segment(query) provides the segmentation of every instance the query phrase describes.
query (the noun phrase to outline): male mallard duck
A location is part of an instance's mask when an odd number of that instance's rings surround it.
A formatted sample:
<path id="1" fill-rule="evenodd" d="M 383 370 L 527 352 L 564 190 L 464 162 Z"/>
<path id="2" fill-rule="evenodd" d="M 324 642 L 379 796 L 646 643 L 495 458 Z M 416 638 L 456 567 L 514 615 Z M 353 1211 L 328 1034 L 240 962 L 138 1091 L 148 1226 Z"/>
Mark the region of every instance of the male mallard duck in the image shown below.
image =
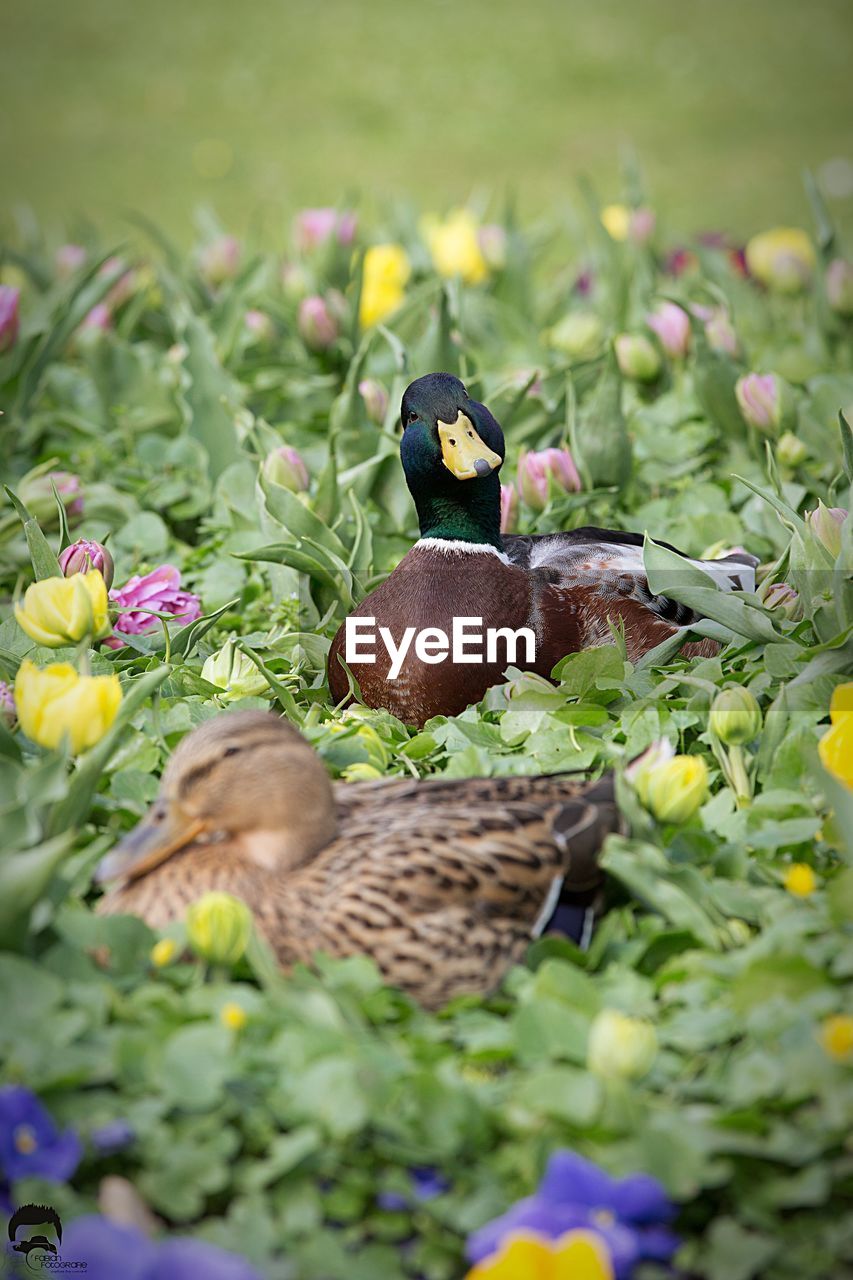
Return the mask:
<path id="1" fill-rule="evenodd" d="M 461 380 L 447 373 L 434 373 L 414 380 L 403 395 L 401 456 L 406 479 L 417 509 L 421 538 L 384 582 L 361 602 L 349 619 L 372 619 L 373 646 L 364 621 L 358 641 L 358 658 L 349 662 L 367 706 L 386 708 L 406 723 L 421 725 L 434 714 L 454 715 L 480 700 L 511 664 L 548 676 L 564 655 L 611 641 L 610 623 L 623 623 L 628 656 L 633 661 L 696 618 L 690 609 L 649 590 L 642 559 L 642 535 L 592 527 L 536 536 L 501 536 L 499 470 L 506 454 L 502 429 L 486 407 L 470 398 Z M 535 656 L 531 661 L 528 640 L 520 639 L 514 656 L 500 636 L 484 662 L 470 655 L 478 651 L 469 634 L 467 656 L 454 662 L 435 632 L 453 636 L 453 619 L 481 620 L 483 628 L 518 630 L 525 627 L 535 638 Z M 713 561 L 693 561 L 727 588 L 753 587 L 755 558 L 744 554 Z M 350 687 L 338 657 L 346 658 L 346 622 L 339 630 L 329 651 L 328 678 L 333 699 L 344 700 Z M 415 629 L 397 675 L 380 629 L 386 628 L 398 650 L 409 627 Z M 683 647 L 687 655 L 716 653 L 716 643 L 706 640 Z M 413 638 L 428 630 L 417 651 Z"/>
<path id="2" fill-rule="evenodd" d="M 135 913 L 156 928 L 183 917 L 188 905 L 208 890 L 224 890 L 244 899 L 284 968 L 310 960 L 318 950 L 340 956 L 366 953 L 374 958 L 387 981 L 409 992 L 428 1007 L 437 1007 L 455 995 L 490 991 L 546 924 L 564 883 L 581 893 L 598 883 L 596 856 L 605 834 L 618 825 L 610 778 L 591 785 L 568 775 L 447 780 L 394 780 L 332 785 L 320 758 L 296 730 L 269 712 L 223 713 L 183 738 L 164 772 L 159 796 L 147 816 L 100 864 L 98 880 L 119 880 L 98 903 L 99 913 Z"/>

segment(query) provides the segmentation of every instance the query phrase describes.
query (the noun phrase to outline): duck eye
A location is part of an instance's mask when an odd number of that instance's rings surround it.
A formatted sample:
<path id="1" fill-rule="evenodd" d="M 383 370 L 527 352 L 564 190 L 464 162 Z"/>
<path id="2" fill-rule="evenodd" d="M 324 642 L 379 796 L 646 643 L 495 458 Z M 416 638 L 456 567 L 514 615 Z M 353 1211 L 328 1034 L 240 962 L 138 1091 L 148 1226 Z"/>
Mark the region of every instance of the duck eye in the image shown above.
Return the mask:
<path id="1" fill-rule="evenodd" d="M 418 419 L 418 412 L 415 410 L 410 410 L 406 416 L 405 424 L 406 426 L 410 425 Z"/>

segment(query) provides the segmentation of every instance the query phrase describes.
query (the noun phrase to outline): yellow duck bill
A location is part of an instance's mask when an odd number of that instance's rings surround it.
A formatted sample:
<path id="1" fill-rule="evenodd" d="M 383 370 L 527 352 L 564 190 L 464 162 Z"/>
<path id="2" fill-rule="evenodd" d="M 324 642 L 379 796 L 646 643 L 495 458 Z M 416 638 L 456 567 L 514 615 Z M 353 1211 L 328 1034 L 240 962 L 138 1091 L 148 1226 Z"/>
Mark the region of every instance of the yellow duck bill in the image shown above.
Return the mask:
<path id="1" fill-rule="evenodd" d="M 500 455 L 486 445 L 476 431 L 470 419 L 460 410 L 455 422 L 451 424 L 438 420 L 437 425 L 444 464 L 457 479 L 464 480 L 487 476 L 501 466 L 503 460 Z"/>
<path id="2" fill-rule="evenodd" d="M 205 831 L 205 823 L 199 818 L 183 818 L 158 805 L 131 831 L 99 863 L 94 876 L 97 883 L 118 880 L 133 881 L 159 865 L 176 852 L 188 845 Z"/>

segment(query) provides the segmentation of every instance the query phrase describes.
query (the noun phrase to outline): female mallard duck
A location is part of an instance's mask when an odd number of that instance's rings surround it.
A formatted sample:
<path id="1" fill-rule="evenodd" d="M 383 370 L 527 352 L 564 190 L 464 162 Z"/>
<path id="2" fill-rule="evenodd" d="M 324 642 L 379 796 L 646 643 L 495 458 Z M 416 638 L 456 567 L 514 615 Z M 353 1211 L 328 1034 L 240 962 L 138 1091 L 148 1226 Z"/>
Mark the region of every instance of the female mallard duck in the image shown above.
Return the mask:
<path id="1" fill-rule="evenodd" d="M 409 992 L 428 1007 L 437 1007 L 457 994 L 489 992 L 546 924 L 564 883 L 581 894 L 598 883 L 596 856 L 605 833 L 618 825 L 610 778 L 590 786 L 567 775 L 448 780 L 394 780 L 332 785 L 319 757 L 297 731 L 269 712 L 228 712 L 205 723 L 182 740 L 164 771 L 160 794 L 146 818 L 102 861 L 97 879 L 118 881 L 97 904 L 101 913 L 135 913 L 156 928 L 183 917 L 187 906 L 207 890 L 225 890 L 246 901 L 283 967 L 309 962 L 318 950 L 337 956 L 368 954 L 375 959 L 386 981 Z"/>
<path id="2" fill-rule="evenodd" d="M 329 688 L 336 701 L 346 698 L 350 688 L 339 657 L 347 659 L 367 705 L 386 708 L 407 723 L 422 725 L 431 715 L 455 715 L 479 700 L 511 664 L 548 676 L 562 656 L 611 641 L 610 624 L 623 623 L 628 656 L 633 661 L 696 618 L 691 610 L 666 597 L 652 594 L 645 575 L 641 535 L 592 527 L 536 536 L 501 536 L 499 469 L 506 454 L 502 429 L 486 407 L 470 399 L 459 378 L 436 372 L 413 381 L 403 396 L 401 456 L 406 479 L 417 510 L 421 537 L 388 578 L 362 601 L 338 632 L 329 651 Z M 725 587 L 753 587 L 755 558 L 745 554 L 714 561 L 694 561 Z M 463 620 L 468 631 L 466 652 L 459 648 L 457 660 L 440 638 L 454 635 L 454 619 Z M 479 649 L 471 629 L 477 621 L 494 635 L 493 649 Z M 686 654 L 716 653 L 716 643 L 706 640 L 683 647 Z M 397 672 L 388 648 L 401 652 L 410 636 Z M 519 633 L 511 649 L 509 633 Z"/>

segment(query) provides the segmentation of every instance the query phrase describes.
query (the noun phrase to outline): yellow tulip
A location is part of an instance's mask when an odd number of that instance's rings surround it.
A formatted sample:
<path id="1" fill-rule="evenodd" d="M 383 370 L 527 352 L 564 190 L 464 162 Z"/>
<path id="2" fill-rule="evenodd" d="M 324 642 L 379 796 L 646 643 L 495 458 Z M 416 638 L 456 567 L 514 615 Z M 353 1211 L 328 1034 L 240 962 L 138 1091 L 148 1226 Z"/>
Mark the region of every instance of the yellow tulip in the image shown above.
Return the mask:
<path id="1" fill-rule="evenodd" d="M 26 591 L 23 605 L 15 604 L 15 616 L 22 629 L 39 645 L 55 648 L 77 643 L 90 636 L 93 640 L 101 639 L 110 633 L 107 590 L 102 574 L 97 569 L 87 573 L 76 573 L 67 578 L 52 577 L 33 583 Z"/>
<path id="2" fill-rule="evenodd" d="M 593 1232 L 575 1228 L 552 1243 L 533 1234 L 521 1233 L 510 1236 L 498 1253 L 482 1261 L 467 1273 L 465 1280 L 613 1280 L 613 1270 L 608 1251 L 601 1238 Z"/>
<path id="3" fill-rule="evenodd" d="M 827 1018 L 822 1022 L 819 1035 L 821 1043 L 826 1053 L 836 1061 L 845 1062 L 853 1060 L 853 1017 L 846 1015 L 835 1015 Z"/>
<path id="4" fill-rule="evenodd" d="M 230 894 L 219 891 L 210 891 L 189 906 L 186 915 L 187 933 L 190 944 L 199 956 L 214 964 L 233 965 L 243 956 L 249 941 L 253 922 L 251 912 L 244 902 Z"/>
<path id="5" fill-rule="evenodd" d="M 42 747 L 56 748 L 67 735 L 72 753 L 77 754 L 95 745 L 107 731 L 117 715 L 122 697 L 119 680 L 116 675 L 100 676 L 80 676 L 71 664 L 57 663 L 41 669 L 29 660 L 24 660 L 19 669 L 15 684 L 15 696 L 20 726 L 28 738 Z"/>
<path id="6" fill-rule="evenodd" d="M 633 780 L 635 789 L 643 805 L 660 823 L 686 824 L 705 801 L 708 793 L 708 772 L 704 760 L 699 756 L 675 755 L 639 771 Z"/>
<path id="7" fill-rule="evenodd" d="M 818 886 L 817 877 L 810 865 L 803 863 L 793 863 L 784 877 L 784 886 L 789 893 L 796 897 L 809 897 L 815 892 Z"/>
<path id="8" fill-rule="evenodd" d="M 169 965 L 176 955 L 178 949 L 177 944 L 172 938 L 162 938 L 151 948 L 150 957 L 151 963 L 157 968 L 161 968 Z"/>
<path id="9" fill-rule="evenodd" d="M 405 286 L 411 273 L 411 267 L 405 250 L 397 244 L 387 243 L 369 247 L 364 255 L 362 271 L 362 285 L 359 312 L 359 320 L 362 328 L 368 328 L 381 322 L 401 305 L 405 296 Z"/>
<path id="10" fill-rule="evenodd" d="M 453 211 L 443 220 L 432 215 L 424 218 L 421 223 L 421 230 L 430 252 L 434 266 L 439 275 L 448 278 L 460 277 L 465 283 L 478 284 L 488 276 L 488 268 L 479 242 L 477 221 L 469 209 L 460 208 Z"/>
<path id="11" fill-rule="evenodd" d="M 818 745 L 819 756 L 825 769 L 849 788 L 853 789 L 853 681 L 835 687 L 830 704 L 831 727 L 821 739 Z"/>
<path id="12" fill-rule="evenodd" d="M 814 249 L 808 235 L 799 228 L 780 227 L 771 229 L 758 234 L 747 243 L 745 253 L 747 266 L 753 276 L 768 287 L 782 293 L 798 293 L 810 282 L 816 260 Z"/>
<path id="13" fill-rule="evenodd" d="M 624 241 L 628 238 L 631 220 L 631 211 L 627 206 L 620 204 L 611 204 L 601 210 L 600 219 L 607 232 L 613 240 Z"/>

